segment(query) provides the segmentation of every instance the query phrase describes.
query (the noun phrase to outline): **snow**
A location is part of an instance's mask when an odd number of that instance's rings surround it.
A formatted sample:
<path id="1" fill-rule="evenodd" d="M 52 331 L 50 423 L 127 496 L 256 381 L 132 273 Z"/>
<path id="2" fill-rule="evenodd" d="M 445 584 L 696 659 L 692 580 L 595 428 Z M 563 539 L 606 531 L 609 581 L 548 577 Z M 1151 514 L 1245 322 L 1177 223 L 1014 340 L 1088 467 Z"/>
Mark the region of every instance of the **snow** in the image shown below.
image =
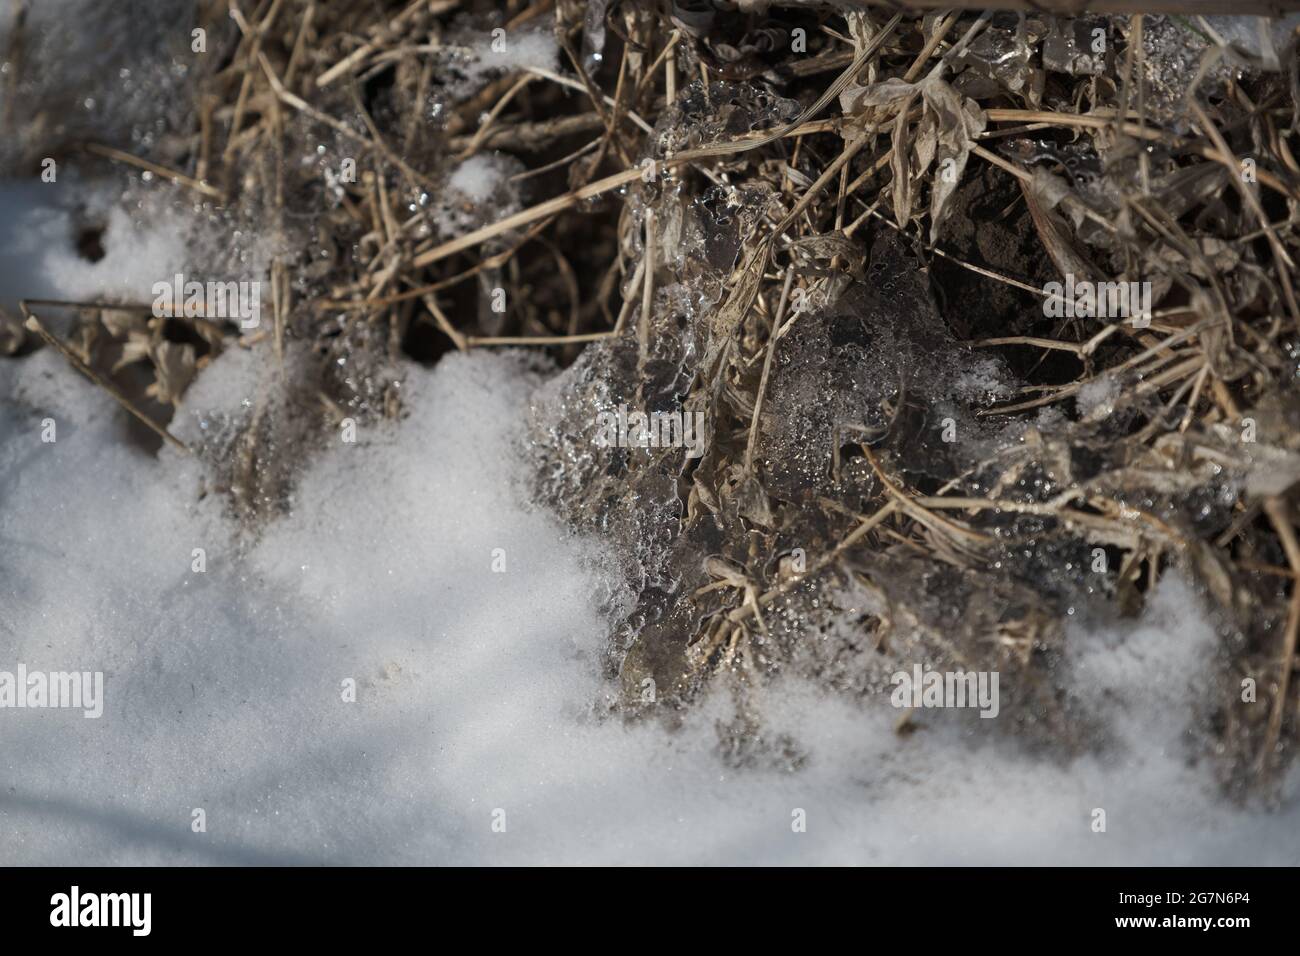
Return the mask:
<path id="1" fill-rule="evenodd" d="M 179 219 L 170 217 L 146 230 L 138 230 L 126 210 L 116 206 L 87 214 L 73 203 L 73 195 L 80 202 L 103 194 L 62 183 L 42 183 L 38 181 L 0 181 L 0 289 L 21 290 L 20 296 L 85 300 L 100 296 L 112 301 L 151 302 L 153 283 L 181 271 L 185 262 L 185 232 Z M 93 263 L 80 255 L 73 244 L 80 225 L 103 224 L 104 257 Z M 0 305 L 16 311 L 16 295 L 0 296 Z"/>
<path id="2" fill-rule="evenodd" d="M 1080 387 L 1076 395 L 1076 405 L 1084 417 L 1102 417 L 1113 411 L 1114 403 L 1120 393 L 1119 381 L 1112 375 L 1106 374 L 1089 381 Z"/>
<path id="3" fill-rule="evenodd" d="M 558 45 L 552 33 L 544 30 L 522 30 L 511 33 L 503 29 L 485 35 L 475 47 L 475 53 L 485 66 L 496 70 L 553 69 L 558 58 Z"/>
<path id="4" fill-rule="evenodd" d="M 508 161 L 502 157 L 490 154 L 478 154 L 468 159 L 459 165 L 448 179 L 448 187 L 476 204 L 486 202 L 502 189 L 504 181 L 510 170 Z"/>
<path id="5" fill-rule="evenodd" d="M 541 29 L 522 29 L 508 32 L 503 26 L 489 29 L 469 28 L 458 31 L 446 46 L 450 54 L 441 65 L 449 71 L 446 89 L 452 100 L 463 100 L 473 95 L 487 82 L 507 72 L 521 70 L 554 70 L 558 61 L 558 45 L 550 31 Z"/>
<path id="6" fill-rule="evenodd" d="M 716 725 L 732 715 L 726 690 L 711 695 L 674 730 L 655 720 L 624 722 L 603 705 L 614 689 L 597 668 L 608 625 L 600 608 L 619 599 L 602 542 L 574 538 L 529 505 L 507 466 L 521 455 L 522 418 L 537 377 L 511 354 L 450 355 L 432 371 L 410 369 L 406 418 L 325 449 L 304 474 L 290 515 L 241 542 L 215 494 L 196 501 L 199 466 L 168 447 L 154 460 L 120 440 L 117 409 L 46 349 L 0 366 L 0 667 L 105 672 L 105 712 L 97 721 L 71 711 L 0 710 L 5 746 L 0 751 L 0 864 L 297 863 L 1158 863 L 1300 863 L 1300 818 L 1294 787 L 1282 813 L 1236 812 L 1217 797 L 1207 773 L 1187 764 L 1181 730 L 1214 636 L 1189 588 L 1169 578 L 1139 625 L 1076 630 L 1078 692 L 1111 703 L 1118 743 L 1110 754 L 1062 765 L 1020 753 L 1009 742 L 976 744 L 961 725 L 941 722 L 899 739 L 886 695 L 863 706 L 798 683 L 776 683 L 756 696 L 771 739 L 787 734 L 805 763 L 734 768 L 718 755 Z M 266 353 L 231 349 L 206 370 L 178 413 L 178 431 L 253 401 L 269 368 Z M 39 442 L 42 418 L 58 420 L 57 442 Z M 1108 832 L 1091 833 L 1091 811 L 1107 810 Z M 206 548 L 207 572 L 191 571 L 192 548 Z M 206 832 L 191 831 L 194 809 L 205 810 Z M 791 831 L 796 809 L 806 812 L 807 833 Z M 506 571 L 493 572 L 494 549 L 505 549 Z M 342 699 L 346 678 L 357 682 L 355 703 Z M 504 810 L 505 832 L 493 832 L 495 810 Z"/>
<path id="7" fill-rule="evenodd" d="M 84 181 L 61 173 L 57 182 L 0 179 L 0 308 L 17 317 L 20 297 L 147 304 L 156 300 L 154 285 L 163 281 L 170 287 L 178 273 L 188 281 L 266 281 L 275 245 L 265 237 L 234 231 L 219 214 L 197 210 L 178 187 L 109 179 Z M 93 261 L 76 248 L 76 240 L 83 232 L 98 234 L 103 256 Z M 59 322 L 57 312 L 41 315 Z"/>

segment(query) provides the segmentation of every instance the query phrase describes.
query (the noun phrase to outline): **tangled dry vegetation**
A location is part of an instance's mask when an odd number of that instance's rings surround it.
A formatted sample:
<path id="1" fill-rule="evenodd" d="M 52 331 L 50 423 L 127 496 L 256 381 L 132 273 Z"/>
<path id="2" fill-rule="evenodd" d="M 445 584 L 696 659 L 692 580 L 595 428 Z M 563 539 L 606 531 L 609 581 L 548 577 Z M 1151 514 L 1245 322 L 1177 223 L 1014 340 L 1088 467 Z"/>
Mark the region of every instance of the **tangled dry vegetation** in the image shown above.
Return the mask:
<path id="1" fill-rule="evenodd" d="M 250 514 L 274 506 L 289 479 L 276 457 L 307 421 L 323 431 L 344 415 L 398 416 L 404 366 L 460 349 L 531 346 L 566 367 L 533 408 L 540 498 L 579 527 L 620 543 L 639 599 L 612 640 L 609 659 L 633 709 L 648 676 L 664 696 L 683 701 L 721 669 L 748 681 L 792 669 L 847 693 L 878 693 L 901 662 L 1003 671 L 1003 708 L 1017 732 L 1059 752 L 1098 746 L 1101 721 L 1067 693 L 1069 617 L 1134 616 L 1162 574 L 1174 567 L 1200 584 L 1221 630 L 1222 650 L 1199 727 L 1226 780 L 1245 786 L 1278 771 L 1295 745 L 1300 571 L 1293 488 L 1300 475 L 1300 311 L 1295 292 L 1300 94 L 1295 53 L 1234 46 L 1188 2 L 1188 16 L 1053 17 L 1039 12 L 910 14 L 838 4 L 538 0 L 495 5 L 449 0 L 331 4 L 309 0 L 208 4 L 214 52 L 192 128 L 154 156 L 100 155 L 152 168 L 281 240 L 271 275 L 273 321 L 237 347 L 274 349 L 285 367 L 277 414 L 257 415 L 219 451 L 237 499 Z M 600 451 L 590 441 L 595 413 L 619 407 L 704 412 L 710 441 L 700 460 L 674 448 Z M 1150 323 L 1062 314 L 1043 288 L 1069 275 L 1077 282 L 1150 282 Z M 456 204 L 444 188 L 452 169 L 480 154 L 500 164 L 504 184 L 491 204 Z M 530 30 L 557 38 L 560 66 L 528 59 Z"/>

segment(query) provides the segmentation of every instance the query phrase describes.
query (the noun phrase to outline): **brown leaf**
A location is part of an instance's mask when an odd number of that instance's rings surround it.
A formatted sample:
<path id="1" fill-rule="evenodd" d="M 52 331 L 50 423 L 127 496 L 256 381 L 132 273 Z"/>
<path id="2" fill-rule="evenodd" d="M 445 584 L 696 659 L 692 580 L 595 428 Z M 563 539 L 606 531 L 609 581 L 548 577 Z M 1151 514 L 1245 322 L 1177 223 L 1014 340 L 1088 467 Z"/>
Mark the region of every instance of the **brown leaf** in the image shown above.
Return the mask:
<path id="1" fill-rule="evenodd" d="M 156 369 L 156 381 L 147 391 L 162 404 L 176 404 L 183 393 L 195 376 L 195 352 L 193 346 L 187 343 L 177 343 L 163 340 L 156 343 L 150 353 Z"/>
<path id="2" fill-rule="evenodd" d="M 891 169 L 893 176 L 893 201 L 895 218 L 900 228 L 906 227 L 911 218 L 912 206 L 912 178 L 909 166 L 909 128 L 907 120 L 908 111 L 917 94 L 914 90 L 907 99 L 902 101 L 894 124 L 893 137 L 893 154 L 891 158 Z"/>
<path id="3" fill-rule="evenodd" d="M 146 330 L 134 330 L 127 333 L 126 339 L 122 345 L 121 355 L 111 368 L 114 374 L 127 365 L 151 358 L 151 338 Z"/>
<path id="4" fill-rule="evenodd" d="M 976 104 L 957 93 L 952 87 L 937 76 L 931 76 L 921 82 L 920 87 L 926 106 L 926 114 L 922 121 L 923 126 L 928 119 L 935 136 L 931 154 L 938 164 L 931 188 L 931 242 L 936 241 L 948 201 L 961 179 L 972 147 L 986 126 L 986 115 Z M 918 151 L 919 164 L 918 175 L 929 167 L 930 156 L 921 157 Z"/>

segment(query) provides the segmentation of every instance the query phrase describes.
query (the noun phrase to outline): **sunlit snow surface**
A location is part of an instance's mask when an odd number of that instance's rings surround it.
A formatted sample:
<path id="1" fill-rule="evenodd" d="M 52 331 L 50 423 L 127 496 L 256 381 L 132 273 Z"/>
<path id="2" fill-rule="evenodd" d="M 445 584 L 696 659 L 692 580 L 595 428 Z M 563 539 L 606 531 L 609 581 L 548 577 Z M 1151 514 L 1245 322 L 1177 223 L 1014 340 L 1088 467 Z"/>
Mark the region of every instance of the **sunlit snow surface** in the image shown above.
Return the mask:
<path id="1" fill-rule="evenodd" d="M 48 350 L 0 367 L 0 668 L 105 671 L 106 711 L 98 721 L 69 710 L 0 710 L 0 863 L 519 863 L 1300 862 L 1300 815 L 1293 802 L 1279 813 L 1234 812 L 1217 801 L 1206 769 L 1187 766 L 1179 739 L 1189 703 L 1182 696 L 1213 638 L 1189 592 L 1174 582 L 1162 588 L 1144 625 L 1124 634 L 1081 635 L 1080 673 L 1115 699 L 1116 730 L 1126 742 L 1107 761 L 1081 760 L 1065 768 L 933 730 L 896 738 L 887 700 L 863 708 L 798 685 L 765 692 L 761 707 L 772 733 L 788 733 L 809 758 L 799 771 L 729 769 L 717 754 L 715 722 L 729 713 L 725 694 L 704 702 L 675 732 L 652 720 L 629 727 L 597 705 L 609 693 L 595 662 L 607 629 L 595 603 L 609 592 L 599 542 L 573 540 L 511 484 L 532 381 L 509 355 L 449 356 L 432 372 L 410 370 L 406 419 L 325 451 L 306 470 L 291 516 L 271 525 L 245 558 L 237 559 L 219 499 L 196 503 L 197 464 L 169 449 L 153 460 L 122 441 L 120 411 Z M 178 431 L 196 428 L 202 410 L 235 407 L 258 387 L 260 354 L 229 351 L 208 370 L 177 416 Z M 44 417 L 58 420 L 57 443 L 40 442 Z M 1107 809 L 1107 833 L 1090 832 L 1094 807 Z M 190 570 L 194 547 L 207 549 L 207 573 Z M 358 701 L 343 702 L 342 680 L 357 679 Z M 807 833 L 791 832 L 794 809 L 807 811 Z M 206 811 L 207 833 L 191 832 L 193 809 Z M 506 572 L 491 571 L 494 548 L 506 550 Z M 492 831 L 495 809 L 505 810 L 505 833 Z"/>

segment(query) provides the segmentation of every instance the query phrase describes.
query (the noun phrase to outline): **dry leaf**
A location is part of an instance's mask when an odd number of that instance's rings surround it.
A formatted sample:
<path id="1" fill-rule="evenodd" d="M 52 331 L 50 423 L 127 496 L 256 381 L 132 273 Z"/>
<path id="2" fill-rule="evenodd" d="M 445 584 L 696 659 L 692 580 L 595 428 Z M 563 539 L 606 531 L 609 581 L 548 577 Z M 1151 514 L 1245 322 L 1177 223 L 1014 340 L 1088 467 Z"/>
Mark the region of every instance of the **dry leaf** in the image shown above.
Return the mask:
<path id="1" fill-rule="evenodd" d="M 841 95 L 841 103 L 847 113 L 856 114 L 875 109 L 880 114 L 872 118 L 875 123 L 894 115 L 892 164 L 894 215 L 900 227 L 905 227 L 913 216 L 914 182 L 936 163 L 938 168 L 931 185 L 931 242 L 935 241 L 950 198 L 960 181 L 972 147 L 986 126 L 986 114 L 972 101 L 963 97 L 937 75 L 932 75 L 915 84 L 896 78 L 868 87 L 851 88 Z M 918 96 L 924 103 L 922 116 L 913 135 L 906 118 Z"/>
<path id="2" fill-rule="evenodd" d="M 931 158 L 937 161 L 937 172 L 932 181 L 931 192 L 931 242 L 936 241 L 948 200 L 957 187 L 966 166 L 971 149 L 986 124 L 986 115 L 974 102 L 961 96 L 952 87 L 937 76 L 931 76 L 921 82 L 920 86 L 926 107 L 920 126 L 926 130 L 927 149 L 931 151 L 929 157 L 921 155 L 918 134 L 918 175 L 927 169 Z"/>
<path id="3" fill-rule="evenodd" d="M 175 405 L 195 376 L 195 352 L 192 345 L 161 340 L 151 349 L 150 356 L 154 363 L 156 371 L 156 381 L 147 389 L 147 393 L 163 404 Z"/>
<path id="4" fill-rule="evenodd" d="M 129 331 L 123 344 L 121 354 L 112 367 L 112 372 L 116 373 L 127 365 L 150 358 L 151 344 L 151 338 L 147 332 L 138 330 Z"/>
<path id="5" fill-rule="evenodd" d="M 893 136 L 893 153 L 891 160 L 893 202 L 895 218 L 900 228 L 906 227 L 912 216 L 912 175 L 909 166 L 909 151 L 908 147 L 909 131 L 907 115 L 916 94 L 915 93 L 901 102 L 894 125 Z"/>

